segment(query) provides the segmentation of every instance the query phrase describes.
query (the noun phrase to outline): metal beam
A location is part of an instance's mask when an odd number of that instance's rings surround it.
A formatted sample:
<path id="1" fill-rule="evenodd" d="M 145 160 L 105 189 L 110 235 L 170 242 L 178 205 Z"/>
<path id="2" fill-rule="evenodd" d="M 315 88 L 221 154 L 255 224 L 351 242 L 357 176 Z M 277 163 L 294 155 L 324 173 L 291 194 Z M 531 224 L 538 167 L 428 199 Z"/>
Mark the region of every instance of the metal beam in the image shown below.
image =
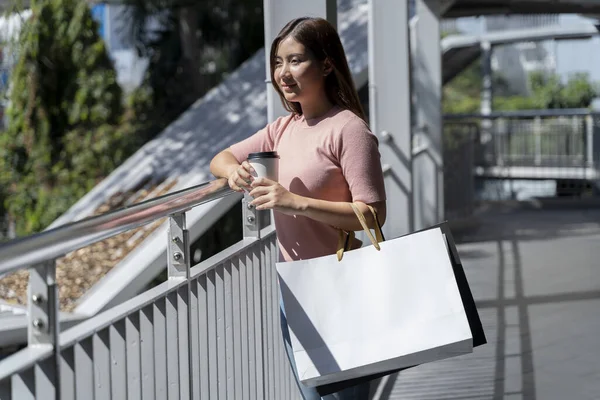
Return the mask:
<path id="1" fill-rule="evenodd" d="M 292 19 L 305 16 L 312 17 L 319 17 L 324 18 L 337 27 L 337 7 L 336 0 L 303 0 L 302 2 L 295 0 L 264 0 L 264 17 L 266 76 L 265 81 L 267 85 L 267 103 L 268 121 L 271 122 L 280 116 L 288 114 L 283 107 L 277 93 L 272 86 L 270 82 L 270 57 L 271 43 L 283 27 Z"/>
<path id="2" fill-rule="evenodd" d="M 490 32 L 479 35 L 452 35 L 445 37 L 442 41 L 442 49 L 445 51 L 462 47 L 468 47 L 477 45 L 481 42 L 489 42 L 492 46 L 496 45 L 535 41 L 554 40 L 585 39 L 591 38 L 599 34 L 597 27 L 590 23 L 567 26 L 562 26 L 544 27 L 528 29 L 513 29 L 506 31 L 500 31 Z"/>
<path id="3" fill-rule="evenodd" d="M 410 99 L 411 95 L 409 30 L 408 21 L 408 7 L 407 0 L 369 0 L 369 91 L 370 125 L 373 132 L 380 137 L 380 150 L 384 167 L 388 209 L 387 218 L 384 230 L 389 237 L 395 237 L 412 231 L 411 219 L 412 209 L 411 150 L 411 118 Z"/>

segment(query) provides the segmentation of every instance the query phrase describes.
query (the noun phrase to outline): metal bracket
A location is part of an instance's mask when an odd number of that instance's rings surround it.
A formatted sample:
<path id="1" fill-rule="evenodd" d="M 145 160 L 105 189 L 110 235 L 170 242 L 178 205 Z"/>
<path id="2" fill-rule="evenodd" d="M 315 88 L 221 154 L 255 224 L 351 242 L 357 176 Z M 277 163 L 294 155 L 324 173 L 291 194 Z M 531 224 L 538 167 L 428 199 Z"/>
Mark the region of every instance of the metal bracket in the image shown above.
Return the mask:
<path id="1" fill-rule="evenodd" d="M 189 278 L 191 265 L 190 260 L 190 252 L 189 233 L 186 227 L 186 218 L 185 213 L 179 213 L 170 216 L 169 220 L 168 239 L 168 249 L 167 253 L 168 263 L 168 278 Z"/>
<path id="2" fill-rule="evenodd" d="M 30 273 L 28 289 L 28 314 L 29 318 L 28 333 L 28 341 L 29 345 L 49 344 L 54 345 L 57 339 L 59 330 L 59 323 L 58 318 L 59 308 L 58 289 L 56 283 L 56 269 L 54 260 L 50 260 L 29 269 Z"/>
<path id="3" fill-rule="evenodd" d="M 243 235 L 244 238 L 256 238 L 260 239 L 260 227 L 261 218 L 260 211 L 257 211 L 250 203 L 252 200 L 246 193 L 242 201 Z"/>

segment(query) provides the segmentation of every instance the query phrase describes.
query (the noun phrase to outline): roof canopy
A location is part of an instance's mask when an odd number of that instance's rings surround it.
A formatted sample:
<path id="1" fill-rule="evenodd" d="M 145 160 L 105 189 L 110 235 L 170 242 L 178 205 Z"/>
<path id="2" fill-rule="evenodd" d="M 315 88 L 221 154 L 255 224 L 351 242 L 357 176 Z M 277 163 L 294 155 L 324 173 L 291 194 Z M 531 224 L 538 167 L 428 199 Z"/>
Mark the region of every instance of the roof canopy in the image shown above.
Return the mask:
<path id="1" fill-rule="evenodd" d="M 498 14 L 535 14 L 574 13 L 600 16 L 600 1 L 596 0 L 457 0 L 453 1 L 448 1 L 448 7 L 443 17 L 452 18 L 470 16 Z"/>

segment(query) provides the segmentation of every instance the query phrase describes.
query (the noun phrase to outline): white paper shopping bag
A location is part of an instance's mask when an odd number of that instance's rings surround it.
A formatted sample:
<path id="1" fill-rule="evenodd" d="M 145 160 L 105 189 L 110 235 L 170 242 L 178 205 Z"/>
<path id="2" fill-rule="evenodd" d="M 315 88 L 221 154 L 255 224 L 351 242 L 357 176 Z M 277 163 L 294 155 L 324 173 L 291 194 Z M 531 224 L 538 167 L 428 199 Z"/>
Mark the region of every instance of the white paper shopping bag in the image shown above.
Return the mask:
<path id="1" fill-rule="evenodd" d="M 440 228 L 436 228 L 379 243 L 380 251 L 373 246 L 346 252 L 340 262 L 335 255 L 307 260 L 278 263 L 277 268 L 295 361 L 301 382 L 308 386 L 320 386 L 429 362 L 472 352 L 472 335 L 457 285 L 446 243 Z"/>

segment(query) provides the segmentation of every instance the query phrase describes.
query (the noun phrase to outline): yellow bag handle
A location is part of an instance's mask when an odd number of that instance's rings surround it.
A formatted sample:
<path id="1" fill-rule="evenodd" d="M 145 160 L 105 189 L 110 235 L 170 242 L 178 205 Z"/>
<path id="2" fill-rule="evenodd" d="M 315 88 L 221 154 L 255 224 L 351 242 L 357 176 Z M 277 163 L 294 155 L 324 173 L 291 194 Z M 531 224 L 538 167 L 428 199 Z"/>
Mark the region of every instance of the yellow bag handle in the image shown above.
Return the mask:
<path id="1" fill-rule="evenodd" d="M 376 211 L 371 205 L 367 205 L 375 220 L 375 238 L 367 224 L 366 219 L 358 207 L 352 202 L 351 206 L 360 223 L 374 247 L 379 251 L 380 249 L 379 243 L 385 241 L 378 218 Z M 338 237 L 338 246 L 336 254 L 339 262 L 343 257 L 344 251 L 350 251 L 350 245 L 355 237 L 354 231 L 348 232 L 346 236 L 344 231 L 340 230 Z"/>

